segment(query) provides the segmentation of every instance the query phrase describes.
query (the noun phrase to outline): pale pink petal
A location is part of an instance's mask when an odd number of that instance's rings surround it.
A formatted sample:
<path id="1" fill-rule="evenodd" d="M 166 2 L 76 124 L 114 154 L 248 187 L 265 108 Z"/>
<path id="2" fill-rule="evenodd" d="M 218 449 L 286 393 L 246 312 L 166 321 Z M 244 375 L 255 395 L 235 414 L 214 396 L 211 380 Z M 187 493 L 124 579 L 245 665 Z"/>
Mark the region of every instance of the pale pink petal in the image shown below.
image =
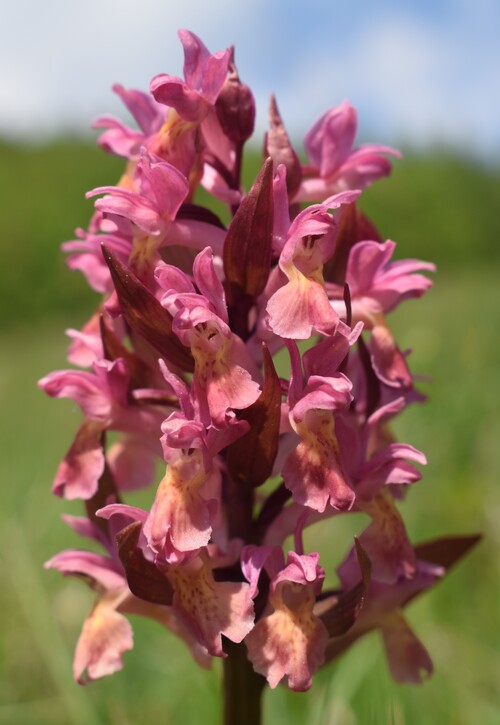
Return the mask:
<path id="1" fill-rule="evenodd" d="M 107 460 L 115 482 L 119 490 L 133 490 L 146 487 L 153 481 L 155 473 L 155 464 L 160 451 L 159 445 L 154 446 L 152 442 L 147 442 L 133 436 L 125 436 L 113 444 L 108 451 Z"/>
<path id="2" fill-rule="evenodd" d="M 88 500 L 96 493 L 99 481 L 104 471 L 105 461 L 101 438 L 103 430 L 101 425 L 92 421 L 85 421 L 79 429 L 71 446 L 64 459 L 59 466 L 52 488 L 53 493 L 71 500 L 77 498 Z"/>
<path id="3" fill-rule="evenodd" d="M 324 334 L 333 334 L 339 319 L 337 314 L 330 305 L 324 286 L 321 282 L 307 278 L 298 271 L 293 279 L 274 293 L 267 305 L 267 311 L 269 315 L 269 324 L 274 333 L 282 338 L 297 339 L 309 339 L 315 330 Z"/>
<path id="4" fill-rule="evenodd" d="M 372 330 L 369 348 L 370 350 L 373 368 L 378 378 L 385 384 L 391 387 L 400 388 L 411 388 L 413 384 L 413 379 L 404 356 L 397 346 L 393 337 L 392 333 L 386 325 L 375 325 Z"/>
<path id="5" fill-rule="evenodd" d="M 220 492 L 220 473 L 215 470 L 210 473 L 205 473 L 201 462 L 201 454 L 194 451 L 190 458 L 176 465 L 169 465 L 166 474 L 158 488 L 154 503 L 144 529 L 149 544 L 154 551 L 162 552 L 165 546 L 171 544 L 175 550 L 182 552 L 194 551 L 208 544 L 212 531 L 212 525 L 215 521 L 218 511 Z"/>
<path id="6" fill-rule="evenodd" d="M 132 629 L 128 621 L 120 614 L 116 612 L 112 604 L 102 600 L 93 610 L 85 622 L 76 648 L 73 666 L 73 672 L 75 679 L 80 685 L 118 671 L 123 667 L 122 654 L 133 647 L 133 636 Z"/>

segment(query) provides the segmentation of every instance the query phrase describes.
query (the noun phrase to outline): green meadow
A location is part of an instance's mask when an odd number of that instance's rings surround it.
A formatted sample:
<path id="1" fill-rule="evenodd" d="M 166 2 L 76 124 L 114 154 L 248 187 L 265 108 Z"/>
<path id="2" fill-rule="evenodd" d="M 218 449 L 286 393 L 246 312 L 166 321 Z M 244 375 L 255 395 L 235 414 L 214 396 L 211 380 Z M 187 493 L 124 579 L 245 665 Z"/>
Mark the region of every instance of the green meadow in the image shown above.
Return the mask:
<path id="1" fill-rule="evenodd" d="M 321 671 L 308 694 L 292 694 L 282 687 L 265 695 L 265 724 L 331 725 L 380 724 L 496 725 L 500 720 L 500 484 L 499 345 L 500 170 L 439 153 L 399 161 L 391 178 L 380 182 L 363 194 L 362 206 L 386 236 L 398 242 L 398 256 L 430 259 L 439 265 L 434 288 L 420 301 L 408 301 L 391 318 L 401 348 L 414 348 L 410 360 L 413 371 L 424 377 L 420 386 L 430 400 L 405 412 L 397 426 L 398 438 L 423 450 L 430 459 L 422 481 L 414 485 L 401 509 L 414 542 L 447 534 L 482 533 L 483 541 L 436 588 L 411 604 L 406 615 L 427 647 L 435 664 L 435 675 L 421 687 L 395 685 L 390 679 L 378 633 L 369 634 L 334 664 Z M 93 205 L 83 198 L 89 188 L 115 182 L 122 164 L 83 142 L 69 140 L 26 149 L 0 144 L 1 184 L 0 349 L 1 454 L 0 543 L 0 724 L 134 725 L 140 722 L 218 724 L 220 717 L 220 666 L 208 672 L 197 668 L 182 644 L 153 622 L 134 619 L 135 649 L 125 655 L 125 670 L 82 689 L 71 677 L 72 654 L 84 617 L 92 606 L 93 594 L 84 584 L 43 569 L 43 562 L 62 549 L 85 546 L 60 520 L 61 512 L 80 513 L 81 504 L 57 500 L 50 493 L 51 480 L 80 420 L 80 413 L 70 402 L 49 400 L 36 388 L 36 380 L 51 370 L 66 366 L 64 328 L 82 326 L 98 301 L 79 273 L 67 271 L 58 244 L 71 238 L 75 227 L 86 225 Z M 364 521 L 340 517 L 308 533 L 308 545 L 316 544 L 332 567 L 341 559 Z M 251 177 L 259 161 L 254 155 L 246 164 L 247 177 Z M 149 505 L 153 490 L 132 499 Z"/>

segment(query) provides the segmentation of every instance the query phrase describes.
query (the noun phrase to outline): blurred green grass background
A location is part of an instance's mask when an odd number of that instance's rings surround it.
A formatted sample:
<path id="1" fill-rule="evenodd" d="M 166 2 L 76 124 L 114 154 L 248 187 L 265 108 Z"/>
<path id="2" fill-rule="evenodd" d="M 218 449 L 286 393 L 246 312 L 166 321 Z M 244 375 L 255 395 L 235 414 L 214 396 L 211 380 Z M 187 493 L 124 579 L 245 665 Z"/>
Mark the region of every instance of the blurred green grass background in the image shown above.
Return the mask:
<path id="1" fill-rule="evenodd" d="M 377 633 L 362 640 L 337 663 L 320 672 L 310 693 L 297 695 L 280 688 L 265 695 L 265 723 L 351 724 L 364 723 L 486 725 L 500 723 L 500 608 L 499 387 L 500 366 L 498 280 L 500 253 L 500 171 L 438 153 L 403 159 L 390 179 L 377 183 L 363 195 L 362 204 L 384 234 L 398 242 L 398 256 L 429 259 L 439 264 L 434 288 L 423 300 L 407 302 L 391 317 L 401 348 L 414 347 L 411 362 L 413 372 L 432 376 L 433 382 L 420 385 L 429 395 L 429 403 L 409 409 L 396 426 L 399 438 L 424 450 L 430 460 L 421 483 L 416 484 L 401 508 L 414 541 L 452 533 L 483 533 L 484 542 L 435 589 L 411 605 L 407 616 L 431 653 L 437 672 L 423 687 L 397 686 L 391 682 Z M 85 546 L 59 519 L 61 512 L 80 513 L 79 502 L 62 502 L 50 495 L 50 485 L 58 463 L 70 443 L 81 416 L 71 403 L 47 400 L 36 388 L 36 380 L 52 369 L 65 367 L 65 328 L 82 326 L 97 302 L 80 274 L 67 271 L 58 244 L 72 237 L 75 225 L 86 226 L 93 205 L 83 199 L 85 190 L 116 181 L 122 169 L 121 163 L 82 141 L 64 140 L 42 147 L 21 148 L 0 143 L 1 224 L 0 309 L 2 336 L 0 351 L 1 469 L 0 723 L 131 724 L 140 722 L 213 724 L 220 720 L 220 667 L 205 673 L 192 662 L 183 645 L 153 622 L 134 619 L 135 649 L 125 655 L 125 670 L 83 689 L 71 681 L 73 647 L 94 596 L 83 584 L 43 570 L 42 563 L 62 548 Z M 311 533 L 332 565 L 343 557 L 353 533 L 364 524 L 355 517 L 343 517 Z M 247 178 L 251 176 L 259 161 L 254 155 L 246 164 Z"/>

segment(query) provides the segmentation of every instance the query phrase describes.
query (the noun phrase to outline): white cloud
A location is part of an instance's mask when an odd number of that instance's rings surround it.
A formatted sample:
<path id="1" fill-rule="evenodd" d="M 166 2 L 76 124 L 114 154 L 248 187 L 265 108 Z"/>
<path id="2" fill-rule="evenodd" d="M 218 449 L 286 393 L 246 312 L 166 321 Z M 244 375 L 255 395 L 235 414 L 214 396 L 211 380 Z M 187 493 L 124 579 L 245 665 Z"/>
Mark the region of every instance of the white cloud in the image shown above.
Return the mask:
<path id="1" fill-rule="evenodd" d="M 41 3 L 36 0 L 9 2 L 0 25 L 0 131 L 17 134 L 42 132 L 58 126 L 85 127 L 97 113 L 121 108 L 110 93 L 110 86 L 117 80 L 130 87 L 148 88 L 150 78 L 158 72 L 181 73 L 183 54 L 176 32 L 178 28 L 186 27 L 201 35 L 205 43 L 214 51 L 227 46 L 228 25 L 235 29 L 230 42 L 244 41 L 247 32 L 256 35 L 262 0 L 235 3 L 231 0 L 185 0 L 181 2 L 166 0 L 143 0 L 140 4 L 132 0 L 53 0 L 49 3 Z"/>
<path id="2" fill-rule="evenodd" d="M 359 109 L 361 127 L 377 134 L 376 141 L 385 143 L 402 140 L 416 146 L 439 142 L 485 155 L 492 149 L 500 150 L 500 96 L 495 92 L 500 74 L 499 56 L 481 59 L 481 48 L 464 45 L 465 27 L 446 34 L 431 24 L 400 17 L 395 20 L 381 19 L 362 30 L 342 53 L 321 47 L 301 66 L 293 80 L 293 87 L 282 100 L 290 117 L 295 119 L 295 128 L 311 120 L 305 113 L 314 109 L 314 117 L 330 106 L 348 97 Z"/>
<path id="3" fill-rule="evenodd" d="M 109 89 L 116 80 L 130 87 L 147 88 L 150 78 L 158 72 L 181 73 L 182 51 L 175 29 L 184 26 L 198 33 L 213 51 L 234 42 L 242 77 L 252 86 L 258 102 L 260 130 L 265 126 L 269 91 L 276 91 L 283 115 L 291 131 L 303 132 L 322 111 L 347 97 L 359 108 L 362 133 L 379 142 L 394 143 L 401 139 L 419 146 L 438 139 L 485 154 L 500 147 L 500 100 L 498 92 L 500 57 L 495 31 L 500 14 L 498 0 L 455 0 L 451 13 L 434 16 L 419 14 L 418 6 L 404 6 L 396 13 L 388 11 L 387 0 L 380 0 L 376 14 L 362 1 L 341 9 L 345 16 L 325 10 L 305 14 L 280 0 L 270 5 L 261 0 L 182 0 L 145 0 L 140 4 L 131 0 L 51 0 L 50 4 L 31 0 L 11 0 L 0 24 L 0 133 L 32 135 L 69 127 L 85 129 L 99 112 L 123 112 Z"/>

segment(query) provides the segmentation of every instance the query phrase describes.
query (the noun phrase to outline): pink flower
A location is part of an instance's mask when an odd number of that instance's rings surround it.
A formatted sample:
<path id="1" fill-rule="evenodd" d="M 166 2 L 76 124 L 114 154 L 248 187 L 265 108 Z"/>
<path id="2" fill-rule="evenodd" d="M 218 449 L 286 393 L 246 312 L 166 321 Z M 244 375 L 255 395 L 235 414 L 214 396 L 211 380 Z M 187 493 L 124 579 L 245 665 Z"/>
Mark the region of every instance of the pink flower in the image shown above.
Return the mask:
<path id="1" fill-rule="evenodd" d="M 330 378 L 315 376 L 310 377 L 301 397 L 294 405 L 290 412 L 290 424 L 301 440 L 290 454 L 283 465 L 283 475 L 286 487 L 291 490 L 295 502 L 323 513 L 329 502 L 335 508 L 342 510 L 349 509 L 353 504 L 355 495 L 346 477 L 341 460 L 338 442 L 335 433 L 335 414 L 346 410 L 352 400 L 350 382 L 342 373 Z"/>
<path id="2" fill-rule="evenodd" d="M 96 601 L 85 622 L 76 647 L 73 665 L 74 679 L 81 685 L 123 669 L 123 653 L 133 648 L 133 632 L 125 614 L 141 615 L 155 620 L 185 640 L 199 664 L 205 667 L 209 665 L 208 653 L 193 640 L 178 619 L 170 606 L 148 602 L 133 595 L 129 589 L 124 571 L 119 561 L 113 534 L 127 523 L 127 517 L 120 512 L 120 516 L 112 516 L 111 522 L 104 522 L 104 532 L 89 518 L 65 517 L 65 522 L 81 535 L 98 541 L 107 549 L 108 557 L 92 552 L 68 550 L 56 555 L 45 564 L 45 568 L 54 568 L 66 575 L 84 578 L 96 593 Z"/>
<path id="3" fill-rule="evenodd" d="M 325 653 L 327 661 L 337 656 L 361 636 L 373 629 L 380 627 L 391 673 L 396 681 L 420 683 L 423 677 L 432 673 L 433 667 L 427 651 L 408 625 L 402 613 L 403 606 L 421 592 L 431 587 L 442 578 L 445 572 L 444 568 L 419 561 L 414 577 L 410 579 L 403 578 L 392 584 L 371 581 L 365 604 L 353 627 L 345 635 L 331 639 Z M 342 582 L 344 587 L 349 587 L 358 576 L 352 565 L 350 569 L 342 572 Z"/>
<path id="4" fill-rule="evenodd" d="M 372 523 L 360 534 L 359 540 L 371 562 L 373 580 L 389 583 L 394 583 L 402 577 L 410 579 L 415 576 L 417 565 L 416 556 L 408 537 L 404 523 L 391 495 L 387 489 L 382 489 L 369 503 L 357 502 L 356 506 L 357 510 L 367 513 L 372 519 Z M 348 566 L 352 564 L 346 561 L 338 568 L 341 576 L 343 566 Z M 349 555 L 354 559 L 354 549 Z"/>
<path id="5" fill-rule="evenodd" d="M 364 241 L 354 245 L 349 256 L 346 273 L 346 282 L 349 287 L 352 311 L 352 318 L 354 322 L 362 321 L 367 329 L 372 331 L 370 342 L 370 351 L 375 372 L 384 384 L 398 388 L 412 388 L 412 378 L 404 356 L 399 349 L 385 320 L 384 313 L 390 312 L 406 299 L 420 297 L 433 283 L 426 277 L 418 273 L 420 270 L 436 271 L 433 264 L 416 260 L 389 261 L 395 249 L 395 243 L 389 240 L 382 244 L 374 241 Z M 341 310 L 343 303 L 333 302 L 334 309 Z M 338 288 L 335 295 L 340 296 Z"/>
<path id="6" fill-rule="evenodd" d="M 407 624 L 401 611 L 409 600 L 432 585 L 478 538 L 461 537 L 415 546 L 410 541 L 398 502 L 421 476 L 424 453 L 395 439 L 391 423 L 410 403 L 423 400 L 386 317 L 403 300 L 420 297 L 431 285 L 425 274 L 433 265 L 415 260 L 391 261 L 395 248 L 354 205 L 364 187 L 389 173 L 392 148 L 371 145 L 353 148 L 357 127 L 356 111 L 346 102 L 322 115 L 305 137 L 309 166 L 302 166 L 273 97 L 261 168 L 246 194 L 242 182 L 243 147 L 254 129 L 255 104 L 252 92 L 239 78 L 232 48 L 212 54 L 194 33 L 180 31 L 185 58 L 183 79 L 161 73 L 151 81 L 151 93 L 113 87 L 137 122 L 134 129 L 109 116 L 98 120 L 101 147 L 128 160 L 118 184 L 91 189 L 87 197 L 98 197 L 89 227 L 64 245 L 70 269 L 79 269 L 100 298 L 96 312 L 82 330 L 70 329 L 69 361 L 80 368 L 52 372 L 39 382 L 46 394 L 75 401 L 84 418 L 56 475 L 54 494 L 83 499 L 87 517 L 66 516 L 65 521 L 78 533 L 101 544 L 107 554 L 70 550 L 58 554 L 46 565 L 85 579 L 98 595 L 76 647 L 74 675 L 82 683 L 117 671 L 133 641 L 127 614 L 140 614 L 156 620 L 182 638 L 202 667 L 214 656 L 225 658 L 226 721 L 256 720 L 264 677 L 272 688 L 285 679 L 292 690 L 308 690 L 315 672 L 369 630 L 380 629 L 392 675 L 401 682 L 418 682 L 433 669 L 428 653 Z M 322 591 L 325 575 L 317 554 L 304 551 L 303 529 L 350 512 L 364 515 L 354 545 L 338 568 L 339 589 Z M 142 509 L 128 503 L 128 491 L 154 482 L 159 455 L 166 465 Z M 225 224 L 205 204 L 200 185 L 227 204 Z M 282 547 L 288 536 L 295 545 L 285 564 Z M 279 358 L 286 346 L 290 359 Z"/>
<path id="7" fill-rule="evenodd" d="M 382 244 L 372 241 L 360 242 L 353 247 L 349 256 L 345 282 L 349 285 L 354 318 L 363 320 L 367 325 L 373 325 L 379 314 L 393 311 L 403 300 L 419 297 L 433 285 L 430 279 L 418 273 L 422 271 L 435 271 L 435 264 L 412 259 L 390 262 L 396 246 L 393 241 L 388 240 Z"/>
<path id="8" fill-rule="evenodd" d="M 323 662 L 328 636 L 325 626 L 313 613 L 316 596 L 321 591 L 321 583 L 324 577 L 324 571 L 318 564 L 319 554 L 314 554 L 299 556 L 294 551 L 288 553 L 288 563 L 286 567 L 283 560 L 280 569 L 271 578 L 268 609 L 245 639 L 249 657 L 256 671 L 266 677 L 271 688 L 275 688 L 283 677 L 287 676 L 289 688 L 298 691 L 308 690 L 312 683 L 312 676 Z M 259 552 L 250 548 L 246 553 L 248 558 L 259 556 Z"/>
<path id="9" fill-rule="evenodd" d="M 195 551 L 207 545 L 210 539 L 213 525 L 219 512 L 220 489 L 221 479 L 219 470 L 212 466 L 212 462 L 208 449 L 204 427 L 199 423 L 187 420 L 179 414 L 174 413 L 162 424 L 164 453 L 168 464 L 167 471 L 159 486 L 153 506 L 145 526 L 145 532 L 149 544 L 154 551 L 161 552 L 166 560 L 177 559 L 177 552 Z"/>
<path id="10" fill-rule="evenodd" d="M 199 410 L 200 419 L 207 425 L 212 421 L 218 427 L 225 426 L 226 412 L 231 409 L 244 409 L 256 400 L 260 391 L 259 383 L 252 378 L 259 376 L 255 363 L 239 337 L 232 332 L 229 326 L 224 292 L 215 272 L 212 251 L 209 247 L 197 256 L 193 266 L 194 280 L 201 295 L 186 276 L 167 265 L 160 265 L 156 271 L 156 277 L 161 287 L 166 290 L 161 303 L 173 315 L 173 328 L 181 341 L 190 348 L 195 360 L 195 369 L 193 381 L 193 399 Z"/>
<path id="11" fill-rule="evenodd" d="M 345 100 L 340 106 L 329 110 L 315 123 L 306 136 L 304 142 L 311 166 L 304 169 L 304 178 L 295 198 L 301 201 L 314 201 L 348 189 L 363 189 L 377 179 L 389 175 L 392 166 L 385 155 L 401 156 L 399 152 L 389 147 L 376 145 L 365 145 L 353 150 L 353 145 L 357 129 L 357 111 Z"/>
<path id="12" fill-rule="evenodd" d="M 108 267 L 103 258 L 101 248 L 103 242 L 122 262 L 127 263 L 133 246 L 131 235 L 120 232 L 112 222 L 103 223 L 102 214 L 98 213 L 102 233 L 80 229 L 76 230 L 77 239 L 65 242 L 61 247 L 63 251 L 68 253 L 67 262 L 69 269 L 82 271 L 90 287 L 97 292 L 109 294 L 114 290 Z M 111 226 L 114 232 L 105 231 L 105 226 Z"/>
<path id="13" fill-rule="evenodd" d="M 216 249 L 221 250 L 224 234 L 219 227 L 201 221 L 176 218 L 182 204 L 186 199 L 189 189 L 185 176 L 173 166 L 143 151 L 137 166 L 138 193 L 121 187 L 100 187 L 88 192 L 87 197 L 106 194 L 95 202 L 96 209 L 113 222 L 133 239 L 131 247 L 130 265 L 142 275 L 159 261 L 158 252 L 161 246 L 174 245 L 188 246 L 194 248 L 206 245 L 207 241 L 212 243 Z"/>
<path id="14" fill-rule="evenodd" d="M 39 387 L 52 397 L 72 398 L 81 408 L 86 419 L 81 426 L 67 455 L 59 467 L 52 489 L 56 494 L 71 499 L 92 497 L 97 489 L 98 481 L 104 470 L 105 461 L 102 446 L 102 435 L 105 430 L 110 429 L 139 434 L 139 439 L 154 435 L 161 421 L 162 414 L 143 406 L 135 406 L 129 403 L 128 392 L 129 378 L 124 360 L 120 359 L 113 362 L 102 360 L 93 362 L 93 372 L 74 370 L 65 370 L 53 372 L 39 381 Z"/>
<path id="15" fill-rule="evenodd" d="M 203 43 L 195 34 L 185 30 L 180 30 L 179 36 L 183 45 L 185 57 L 184 68 L 185 82 L 174 76 L 163 74 L 158 75 L 151 81 L 151 92 L 158 102 L 175 109 L 183 120 L 193 123 L 199 123 L 207 113 L 210 107 L 214 105 L 222 89 L 227 74 L 230 57 L 230 50 L 221 51 L 211 55 Z"/>
<path id="16" fill-rule="evenodd" d="M 119 84 L 115 84 L 112 89 L 121 99 L 132 115 L 138 126 L 138 129 L 132 129 L 124 124 L 119 120 L 111 116 L 100 116 L 93 124 L 94 128 L 106 128 L 97 141 L 105 150 L 128 159 L 137 159 L 141 146 L 149 146 L 148 141 L 160 131 L 165 119 L 165 109 L 153 99 L 150 95 L 138 90 L 126 89 Z"/>
<path id="17" fill-rule="evenodd" d="M 339 317 L 329 303 L 322 274 L 323 265 L 333 253 L 337 228 L 334 218 L 328 213 L 328 209 L 335 209 L 345 203 L 352 203 L 360 192 L 347 192 L 331 197 L 321 204 L 308 207 L 296 217 L 289 228 L 288 236 L 280 255 L 279 268 L 287 280 L 270 298 L 267 305 L 270 329 L 282 338 L 299 339 L 308 339 L 314 330 L 329 335 L 335 330 Z"/>

